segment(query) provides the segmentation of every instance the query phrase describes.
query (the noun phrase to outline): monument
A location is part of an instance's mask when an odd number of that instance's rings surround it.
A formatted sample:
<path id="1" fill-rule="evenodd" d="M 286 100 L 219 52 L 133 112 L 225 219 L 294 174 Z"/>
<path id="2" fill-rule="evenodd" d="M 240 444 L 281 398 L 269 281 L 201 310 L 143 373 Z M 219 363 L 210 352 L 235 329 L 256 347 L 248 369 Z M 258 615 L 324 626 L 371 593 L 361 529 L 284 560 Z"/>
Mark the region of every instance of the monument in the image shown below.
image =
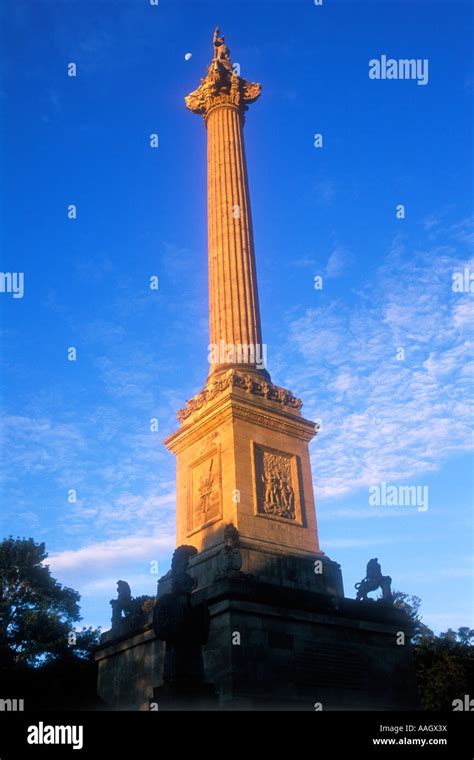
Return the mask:
<path id="1" fill-rule="evenodd" d="M 191 542 L 200 552 L 199 564 L 206 575 L 199 583 L 212 580 L 214 566 L 209 560 L 218 553 L 223 541 L 223 526 L 231 522 L 239 533 L 241 550 L 247 570 L 262 579 L 274 580 L 277 572 L 281 583 L 292 587 L 287 568 L 288 559 L 310 561 L 311 587 L 314 591 L 314 561 L 317 557 L 324 565 L 324 572 L 318 576 L 318 590 L 343 595 L 339 565 L 329 561 L 319 549 L 308 444 L 315 434 L 317 425 L 301 416 L 302 402 L 289 391 L 273 384 L 267 369 L 257 360 L 265 355 L 260 319 L 252 222 L 243 133 L 245 111 L 260 95 L 262 85 L 244 80 L 234 72 L 229 51 L 217 28 L 214 37 L 214 56 L 200 87 L 185 98 L 187 109 L 203 118 L 207 130 L 208 250 L 209 283 L 210 371 L 203 389 L 177 413 L 181 426 L 164 443 L 177 457 L 177 545 Z"/>
<path id="2" fill-rule="evenodd" d="M 210 368 L 203 389 L 178 412 L 179 428 L 164 441 L 177 460 L 177 546 L 187 550 L 187 571 L 193 580 L 185 595 L 186 610 L 206 608 L 209 618 L 207 632 L 192 644 L 194 662 L 202 660 L 205 683 L 212 684 L 221 708 L 282 709 L 363 709 L 407 709 L 418 704 L 409 641 L 412 626 L 406 615 L 392 606 L 387 577 L 377 574 L 365 579 L 357 600 L 344 598 L 341 568 L 322 551 L 319 544 L 309 451 L 317 426 L 301 414 L 302 402 L 288 390 L 273 383 L 266 365 L 260 318 L 249 189 L 243 132 L 246 111 L 261 95 L 261 85 L 242 78 L 233 64 L 225 41 L 216 28 L 213 42 L 214 56 L 198 88 L 185 98 L 187 109 L 203 118 L 207 134 L 208 257 L 209 278 Z M 100 696 L 112 705 L 147 709 L 169 672 L 170 645 L 165 660 L 163 626 L 157 625 L 156 619 L 117 637 L 113 630 L 104 635 L 98 652 Z M 172 571 L 158 582 L 157 606 L 164 610 L 172 601 L 173 579 Z M 381 585 L 380 578 L 385 582 L 383 599 L 374 603 L 366 594 Z M 187 655 L 181 651 L 180 662 L 187 662 Z"/>

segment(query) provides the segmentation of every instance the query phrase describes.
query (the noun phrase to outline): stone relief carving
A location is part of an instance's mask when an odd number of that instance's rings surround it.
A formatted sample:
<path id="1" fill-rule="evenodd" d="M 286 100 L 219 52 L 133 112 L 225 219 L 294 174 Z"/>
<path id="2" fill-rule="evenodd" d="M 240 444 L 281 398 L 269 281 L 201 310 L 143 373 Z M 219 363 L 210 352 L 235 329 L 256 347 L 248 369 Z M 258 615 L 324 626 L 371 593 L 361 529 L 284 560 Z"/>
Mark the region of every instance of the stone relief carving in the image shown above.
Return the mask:
<path id="1" fill-rule="evenodd" d="M 221 504 L 220 485 L 220 462 L 218 452 L 214 453 L 210 452 L 210 455 L 206 458 L 193 465 L 191 469 L 191 498 L 189 518 L 190 517 L 189 530 L 193 530 L 197 528 L 220 515 Z"/>
<path id="2" fill-rule="evenodd" d="M 214 479 L 212 471 L 214 461 L 212 458 L 209 465 L 209 470 L 207 474 L 203 474 L 200 476 L 199 489 L 199 503 L 197 511 L 204 523 L 210 510 L 214 484 Z"/>
<path id="3" fill-rule="evenodd" d="M 239 532 L 231 522 L 224 527 L 224 546 L 217 559 L 218 571 L 214 580 L 219 580 L 226 577 L 239 577 L 245 575 L 241 573 L 242 559 L 240 548 Z"/>
<path id="4" fill-rule="evenodd" d="M 275 454 L 268 452 L 263 452 L 262 469 L 260 476 L 263 487 L 263 498 L 260 502 L 259 506 L 265 514 L 281 517 L 292 520 L 296 520 L 295 503 L 295 495 L 292 482 L 291 459 L 283 455 Z"/>
<path id="5" fill-rule="evenodd" d="M 240 373 L 234 369 L 230 369 L 210 382 L 203 390 L 190 400 L 187 401 L 185 407 L 179 410 L 177 414 L 178 419 L 182 422 L 192 414 L 200 409 L 229 387 L 241 388 L 250 394 L 262 397 L 272 401 L 297 410 L 302 409 L 302 401 L 294 396 L 289 390 L 282 388 L 264 380 L 260 381 L 248 374 Z"/>

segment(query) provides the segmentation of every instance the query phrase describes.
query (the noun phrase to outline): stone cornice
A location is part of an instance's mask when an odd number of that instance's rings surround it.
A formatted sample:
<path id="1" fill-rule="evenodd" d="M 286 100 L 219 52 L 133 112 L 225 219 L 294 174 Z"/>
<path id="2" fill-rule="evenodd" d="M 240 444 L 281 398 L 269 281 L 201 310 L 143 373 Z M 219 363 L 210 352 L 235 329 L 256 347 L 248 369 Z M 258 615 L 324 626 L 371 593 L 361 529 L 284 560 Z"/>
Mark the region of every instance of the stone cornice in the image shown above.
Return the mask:
<path id="1" fill-rule="evenodd" d="M 301 399 L 297 398 L 288 390 L 272 383 L 263 378 L 247 373 L 240 372 L 234 369 L 229 370 L 211 379 L 201 392 L 188 401 L 183 409 L 178 410 L 177 416 L 181 423 L 201 410 L 211 401 L 230 387 L 241 389 L 251 396 L 259 397 L 299 412 L 303 405 Z"/>
<path id="2" fill-rule="evenodd" d="M 247 419 L 262 426 L 296 437 L 308 442 L 316 435 L 316 424 L 303 418 L 294 418 L 294 421 L 285 420 L 264 411 L 260 412 L 253 408 L 250 409 L 243 405 L 236 405 L 234 408 L 234 416 L 243 419 Z"/>
<path id="3" fill-rule="evenodd" d="M 231 386 L 226 393 L 221 395 L 200 414 L 194 416 L 177 430 L 165 439 L 164 443 L 174 454 L 178 453 L 184 448 L 194 442 L 201 439 L 216 428 L 236 419 L 246 420 L 266 428 L 309 442 L 317 434 L 317 424 L 302 417 L 276 408 L 270 408 L 269 403 L 262 400 L 245 397 L 239 389 L 233 390 Z"/>

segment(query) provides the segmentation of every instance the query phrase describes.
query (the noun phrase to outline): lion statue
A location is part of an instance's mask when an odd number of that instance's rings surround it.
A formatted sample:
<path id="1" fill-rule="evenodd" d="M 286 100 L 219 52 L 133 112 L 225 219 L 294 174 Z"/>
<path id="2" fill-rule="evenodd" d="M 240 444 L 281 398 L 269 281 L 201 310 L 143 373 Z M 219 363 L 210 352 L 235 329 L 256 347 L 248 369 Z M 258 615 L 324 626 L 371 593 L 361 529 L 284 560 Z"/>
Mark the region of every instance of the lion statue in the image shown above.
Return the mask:
<path id="1" fill-rule="evenodd" d="M 391 584 L 392 580 L 390 576 L 383 576 L 380 565 L 377 558 L 372 558 L 367 565 L 365 578 L 362 581 L 355 584 L 355 588 L 357 591 L 356 599 L 359 601 L 368 601 L 368 593 L 381 588 L 382 592 L 382 600 L 387 603 L 393 603 L 393 599 L 391 589 Z"/>

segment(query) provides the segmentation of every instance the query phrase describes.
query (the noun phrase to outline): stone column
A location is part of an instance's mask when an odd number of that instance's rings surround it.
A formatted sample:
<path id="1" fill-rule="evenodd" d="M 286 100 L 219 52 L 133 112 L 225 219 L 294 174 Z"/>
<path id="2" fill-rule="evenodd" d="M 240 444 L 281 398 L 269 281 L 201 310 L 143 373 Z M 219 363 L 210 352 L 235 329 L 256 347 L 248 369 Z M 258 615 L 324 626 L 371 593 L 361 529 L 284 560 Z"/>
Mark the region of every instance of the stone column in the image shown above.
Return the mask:
<path id="1" fill-rule="evenodd" d="M 227 47 L 221 38 L 214 36 L 214 57 L 199 88 L 185 99 L 188 109 L 203 116 L 207 129 L 208 183 L 208 241 L 210 344 L 217 349 L 211 362 L 211 376 L 233 367 L 257 372 L 269 378 L 268 374 L 262 367 L 262 342 L 251 212 L 243 134 L 244 113 L 250 103 L 259 97 L 262 85 L 245 81 L 234 72 Z"/>
<path id="2" fill-rule="evenodd" d="M 330 571 L 315 581 L 314 558 L 322 555 L 319 549 L 308 443 L 316 434 L 316 424 L 301 416 L 302 402 L 289 391 L 272 383 L 266 370 L 255 361 L 235 362 L 219 359 L 211 368 L 205 387 L 178 412 L 181 427 L 165 439 L 165 444 L 177 457 L 177 544 L 192 544 L 201 552 L 215 552 L 222 545 L 225 525 L 231 523 L 241 536 L 247 573 L 267 579 L 275 572 L 282 584 L 293 584 L 293 570 L 283 568 L 283 558 L 289 554 L 308 562 L 310 588 L 320 581 L 320 590 L 331 588 Z M 203 117 L 207 129 L 208 163 L 209 292 L 211 343 L 238 346 L 262 346 L 248 182 L 243 137 L 244 116 L 249 105 L 259 97 L 262 85 L 243 80 L 232 67 L 228 50 L 217 29 L 214 38 L 214 57 L 200 86 L 185 99 L 188 109 Z M 206 554 L 202 564 L 207 568 L 206 583 L 211 583 L 217 571 L 210 554 Z"/>

